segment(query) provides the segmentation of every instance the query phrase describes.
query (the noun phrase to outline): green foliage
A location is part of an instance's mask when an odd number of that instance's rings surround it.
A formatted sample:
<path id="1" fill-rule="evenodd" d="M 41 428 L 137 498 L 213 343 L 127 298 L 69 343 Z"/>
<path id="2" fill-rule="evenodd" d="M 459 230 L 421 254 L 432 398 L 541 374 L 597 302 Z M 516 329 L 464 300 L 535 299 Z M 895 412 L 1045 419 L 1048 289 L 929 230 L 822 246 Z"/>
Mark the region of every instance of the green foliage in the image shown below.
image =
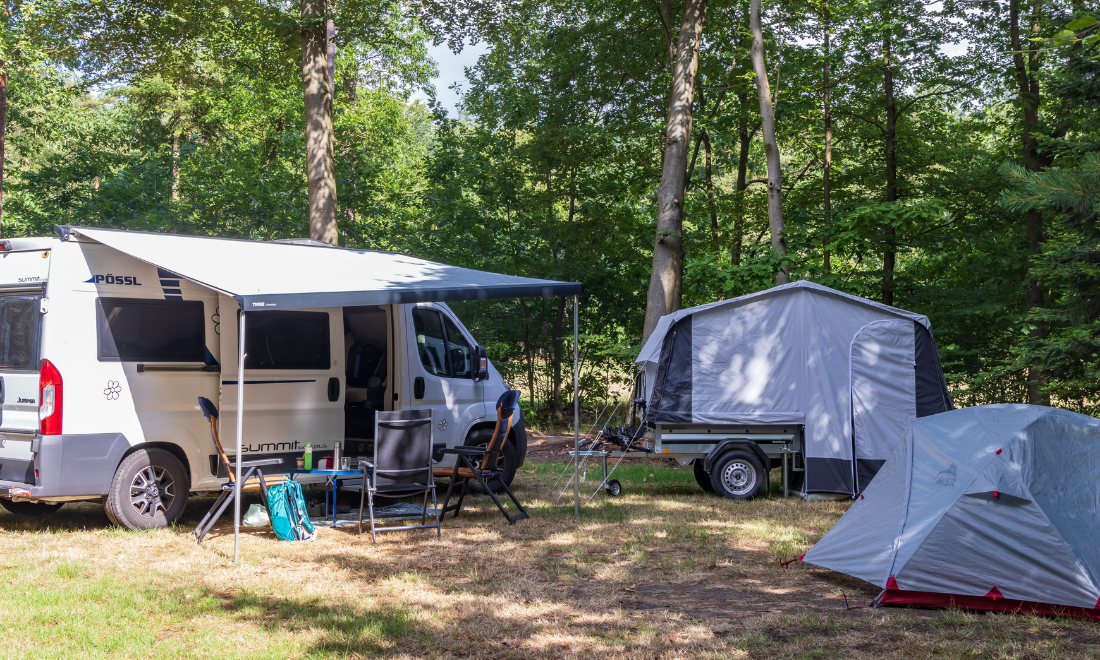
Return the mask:
<path id="1" fill-rule="evenodd" d="M 954 396 L 962 404 L 1028 400 L 1025 367 L 1041 366 L 1054 403 L 1096 413 L 1100 340 L 1095 196 L 1100 177 L 1100 82 L 1096 18 L 1065 0 L 1043 3 L 1023 19 L 1025 53 L 1011 51 L 1008 8 L 994 3 L 925 3 L 914 0 L 765 2 L 765 44 L 783 162 L 788 264 L 793 276 L 878 300 L 891 276 L 894 304 L 930 316 Z M 638 347 L 650 269 L 671 69 L 667 50 L 679 23 L 674 5 L 667 26 L 657 3 L 569 0 L 447 3 L 338 0 L 329 10 L 337 26 L 334 116 L 340 237 L 344 245 L 392 250 L 472 268 L 583 283 L 580 313 L 581 398 L 591 407 L 622 398 Z M 295 3 L 158 0 L 22 1 L 1 16 L 0 56 L 10 71 L 3 227 L 7 235 L 48 234 L 56 222 L 272 240 L 307 233 L 299 26 Z M 726 299 L 770 287 L 780 263 L 770 245 L 756 84 L 746 54 L 747 1 L 710 4 L 701 45 L 684 224 L 683 306 Z M 555 298 L 454 305 L 509 381 L 525 389 L 530 420 L 556 423 L 571 407 L 572 304 Z M 489 51 L 473 66 L 459 121 L 410 98 L 433 76 L 428 39 L 459 45 L 465 37 L 485 40 Z M 824 205 L 824 67 L 830 66 L 832 153 L 829 212 Z M 1030 257 L 1023 213 L 1040 210 L 1047 224 L 1042 252 Z M 1019 93 L 1015 61 L 1020 57 L 1043 100 L 1031 115 Z M 894 81 L 897 124 L 887 127 L 884 78 L 888 66 Z M 1047 308 L 1028 311 L 1025 296 L 1030 278 L 1041 280 Z M 895 145 L 897 198 L 887 195 L 886 144 Z M 1037 168 L 1022 156 L 1025 136 L 1052 165 Z M 827 55 L 822 42 L 827 7 L 831 41 Z M 886 253 L 896 253 L 896 268 L 888 273 Z M 702 132 L 712 144 L 708 166 Z"/>

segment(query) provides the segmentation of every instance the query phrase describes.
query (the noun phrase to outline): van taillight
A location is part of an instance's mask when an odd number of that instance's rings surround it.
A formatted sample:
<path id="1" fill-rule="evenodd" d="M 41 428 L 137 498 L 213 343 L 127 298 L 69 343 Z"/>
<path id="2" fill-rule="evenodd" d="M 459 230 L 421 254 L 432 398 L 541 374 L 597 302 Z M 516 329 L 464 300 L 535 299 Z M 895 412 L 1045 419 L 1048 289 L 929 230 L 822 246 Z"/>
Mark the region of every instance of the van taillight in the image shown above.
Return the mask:
<path id="1" fill-rule="evenodd" d="M 63 393 L 62 378 L 58 370 L 48 359 L 42 359 L 40 367 L 40 407 L 39 411 L 40 423 L 40 432 L 44 435 L 62 435 L 63 399 Z"/>

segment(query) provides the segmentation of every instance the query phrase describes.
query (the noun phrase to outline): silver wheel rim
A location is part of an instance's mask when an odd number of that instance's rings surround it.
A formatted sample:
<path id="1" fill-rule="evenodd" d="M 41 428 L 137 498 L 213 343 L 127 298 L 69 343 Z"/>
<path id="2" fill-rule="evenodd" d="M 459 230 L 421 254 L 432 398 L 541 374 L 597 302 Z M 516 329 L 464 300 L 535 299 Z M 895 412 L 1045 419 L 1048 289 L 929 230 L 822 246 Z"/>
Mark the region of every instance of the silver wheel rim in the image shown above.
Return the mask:
<path id="1" fill-rule="evenodd" d="M 722 472 L 722 482 L 725 488 L 733 495 L 745 495 L 752 492 L 755 487 L 757 478 L 756 471 L 744 461 L 736 460 L 727 464 Z"/>
<path id="2" fill-rule="evenodd" d="M 148 466 L 138 471 L 132 481 L 130 488 L 130 502 L 135 512 L 140 516 L 146 518 L 153 518 L 162 513 L 167 513 L 175 499 L 174 488 L 174 481 L 166 468 L 159 466 Z"/>

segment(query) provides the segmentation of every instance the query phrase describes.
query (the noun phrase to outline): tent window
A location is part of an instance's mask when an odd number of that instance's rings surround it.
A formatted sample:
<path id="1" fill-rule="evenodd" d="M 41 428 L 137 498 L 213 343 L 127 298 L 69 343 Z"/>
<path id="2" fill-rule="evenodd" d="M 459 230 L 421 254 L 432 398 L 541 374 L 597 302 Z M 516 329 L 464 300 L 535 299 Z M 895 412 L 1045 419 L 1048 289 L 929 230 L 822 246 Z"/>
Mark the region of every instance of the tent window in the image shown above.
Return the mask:
<path id="1" fill-rule="evenodd" d="M 412 312 L 413 320 L 417 341 L 418 352 L 425 370 L 430 374 L 440 376 L 448 376 L 448 370 L 446 360 L 446 342 L 439 312 L 435 310 L 426 308 L 414 308 Z"/>
<path id="2" fill-rule="evenodd" d="M 104 361 L 203 362 L 205 355 L 205 318 L 203 301 L 116 298 L 99 298 L 97 304 L 98 360 Z"/>
<path id="3" fill-rule="evenodd" d="M 0 369 L 9 370 L 38 370 L 40 320 L 40 296 L 0 296 Z"/>
<path id="4" fill-rule="evenodd" d="M 325 312 L 272 311 L 252 313 L 248 315 L 246 330 L 245 369 L 329 370 L 330 366 L 330 343 L 329 314 Z"/>

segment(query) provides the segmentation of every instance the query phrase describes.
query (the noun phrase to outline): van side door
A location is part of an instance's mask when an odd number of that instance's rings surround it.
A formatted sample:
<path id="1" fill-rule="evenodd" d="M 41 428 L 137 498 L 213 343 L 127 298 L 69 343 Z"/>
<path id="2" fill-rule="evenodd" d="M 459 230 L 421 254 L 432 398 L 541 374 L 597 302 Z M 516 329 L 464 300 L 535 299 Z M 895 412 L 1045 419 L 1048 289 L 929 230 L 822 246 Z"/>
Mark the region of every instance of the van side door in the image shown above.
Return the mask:
<path id="1" fill-rule="evenodd" d="M 427 304 L 405 305 L 406 322 L 408 379 L 404 388 L 403 407 L 407 409 L 433 408 L 434 415 L 433 443 L 445 443 L 449 447 L 462 445 L 467 431 L 474 421 L 485 417 L 484 384 L 472 379 L 474 343 L 448 311 L 441 306 Z"/>
<path id="2" fill-rule="evenodd" d="M 315 457 L 331 453 L 344 432 L 344 398 L 343 313 L 341 308 L 249 312 L 246 320 L 245 339 L 245 402 L 243 455 L 254 458 L 269 457 L 283 458 L 283 469 L 295 467 L 295 458 L 302 456 L 306 443 L 311 443 Z M 239 307 L 232 298 L 221 296 L 222 380 L 219 433 L 227 454 L 235 454 L 236 430 Z"/>

